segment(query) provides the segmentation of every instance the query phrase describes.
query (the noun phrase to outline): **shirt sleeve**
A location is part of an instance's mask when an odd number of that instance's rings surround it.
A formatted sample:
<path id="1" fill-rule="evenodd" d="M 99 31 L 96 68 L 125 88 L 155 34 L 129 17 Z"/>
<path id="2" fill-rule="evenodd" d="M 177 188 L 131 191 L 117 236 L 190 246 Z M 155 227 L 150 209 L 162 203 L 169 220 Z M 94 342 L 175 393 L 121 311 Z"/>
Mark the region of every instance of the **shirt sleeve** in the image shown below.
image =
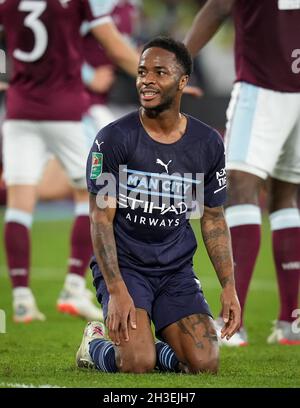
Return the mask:
<path id="1" fill-rule="evenodd" d="M 101 130 L 97 135 L 90 151 L 87 162 L 86 177 L 88 191 L 93 194 L 109 195 L 115 197 L 118 195 L 119 175 L 120 166 L 126 164 L 127 158 L 127 152 L 124 135 L 118 128 L 113 125 L 108 125 Z"/>
<path id="2" fill-rule="evenodd" d="M 208 172 L 204 176 L 204 205 L 208 207 L 216 207 L 221 206 L 225 204 L 226 196 L 226 177 L 225 160 L 225 156 L 224 145 L 220 135 L 214 130 L 213 130 L 211 135 L 212 139 L 211 143 L 209 145 L 208 157 L 212 158 L 211 159 L 211 163 Z"/>
<path id="3" fill-rule="evenodd" d="M 83 10 L 83 19 L 85 27 L 85 31 L 88 31 L 95 26 L 103 24 L 107 22 L 112 22 L 111 14 L 113 10 L 116 5 L 116 0 L 82 0 Z"/>

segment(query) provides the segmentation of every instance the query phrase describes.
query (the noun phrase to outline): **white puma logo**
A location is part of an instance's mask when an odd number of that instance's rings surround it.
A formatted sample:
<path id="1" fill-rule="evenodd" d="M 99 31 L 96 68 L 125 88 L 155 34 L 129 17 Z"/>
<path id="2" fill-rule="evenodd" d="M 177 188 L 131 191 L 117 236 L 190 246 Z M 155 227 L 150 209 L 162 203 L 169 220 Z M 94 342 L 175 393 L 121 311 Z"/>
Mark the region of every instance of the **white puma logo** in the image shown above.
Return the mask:
<path id="1" fill-rule="evenodd" d="M 162 162 L 163 161 L 158 158 L 156 161 L 156 163 L 161 165 L 162 166 L 166 169 L 167 174 L 169 174 L 168 168 L 169 164 L 173 161 L 172 160 L 168 160 L 170 161 L 166 164 Z"/>
<path id="2" fill-rule="evenodd" d="M 96 138 L 95 142 L 97 146 L 99 151 L 101 150 L 101 144 L 105 143 L 104 142 L 100 142 L 100 144 Z"/>

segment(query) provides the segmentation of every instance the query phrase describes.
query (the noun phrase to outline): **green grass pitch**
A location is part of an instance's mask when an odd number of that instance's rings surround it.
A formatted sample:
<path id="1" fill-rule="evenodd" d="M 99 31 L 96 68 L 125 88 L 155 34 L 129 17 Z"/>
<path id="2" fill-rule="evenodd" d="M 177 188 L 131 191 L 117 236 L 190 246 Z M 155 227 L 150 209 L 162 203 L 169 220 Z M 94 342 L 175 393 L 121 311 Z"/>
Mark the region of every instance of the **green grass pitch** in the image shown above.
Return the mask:
<path id="1" fill-rule="evenodd" d="M 6 312 L 6 334 L 0 334 L 0 387 L 7 387 L 19 384 L 39 386 L 46 385 L 65 387 L 136 388 L 142 387 L 146 388 L 157 387 L 169 388 L 210 387 L 300 387 L 300 347 L 290 346 L 266 345 L 266 339 L 270 332 L 272 320 L 276 318 L 278 308 L 277 289 L 272 258 L 268 223 L 264 223 L 262 247 L 252 283 L 247 305 L 245 321 L 249 336 L 250 346 L 237 349 L 221 348 L 220 369 L 218 376 L 204 375 L 154 374 L 140 375 L 118 374 L 106 374 L 95 371 L 78 370 L 75 366 L 75 354 L 81 339 L 85 322 L 77 318 L 59 314 L 56 310 L 56 300 L 63 284 L 66 271 L 66 260 L 68 252 L 68 236 L 71 225 L 70 219 L 59 221 L 37 221 L 33 227 L 33 245 L 31 283 L 40 308 L 47 316 L 47 322 L 35 322 L 28 325 L 17 325 L 12 322 L 11 297 L 11 289 L 7 274 L 2 243 L 0 250 L 0 308 Z M 195 269 L 202 283 L 205 294 L 214 314 L 218 313 L 220 289 L 216 276 L 210 264 L 200 239 L 199 248 L 195 257 Z M 192 222 L 199 238 L 198 220 Z M 88 284 L 91 288 L 91 277 L 88 272 Z"/>

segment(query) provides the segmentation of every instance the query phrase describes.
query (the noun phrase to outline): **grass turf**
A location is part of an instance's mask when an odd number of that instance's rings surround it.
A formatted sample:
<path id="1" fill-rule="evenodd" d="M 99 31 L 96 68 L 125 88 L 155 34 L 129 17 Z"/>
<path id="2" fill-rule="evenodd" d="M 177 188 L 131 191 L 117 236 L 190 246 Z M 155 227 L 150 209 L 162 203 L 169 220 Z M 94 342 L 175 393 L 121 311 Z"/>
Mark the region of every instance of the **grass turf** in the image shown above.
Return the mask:
<path id="1" fill-rule="evenodd" d="M 110 374 L 76 369 L 74 362 L 75 354 L 81 339 L 85 321 L 56 312 L 55 304 L 65 276 L 68 251 L 68 237 L 72 221 L 64 221 L 40 221 L 35 223 L 33 229 L 33 246 L 31 283 L 40 308 L 47 316 L 47 322 L 34 322 L 29 325 L 17 325 L 12 322 L 11 297 L 10 285 L 6 270 L 2 245 L 0 249 L 0 308 L 6 312 L 6 334 L 0 334 L 0 387 L 8 387 L 17 384 L 48 385 L 64 387 L 143 388 L 243 387 L 300 387 L 300 347 L 267 345 L 266 340 L 271 328 L 271 321 L 277 316 L 278 302 L 274 268 L 272 259 L 268 224 L 264 222 L 263 242 L 248 300 L 245 321 L 249 336 L 250 346 L 237 349 L 222 348 L 220 371 L 217 376 L 205 375 L 190 376 L 175 374 L 160 374 L 156 373 L 144 375 Z M 195 259 L 195 269 L 201 280 L 205 294 L 213 312 L 218 314 L 220 289 L 217 279 L 200 240 L 200 244 Z M 198 222 L 192 222 L 199 238 Z M 88 284 L 91 288 L 91 277 L 88 272 Z"/>

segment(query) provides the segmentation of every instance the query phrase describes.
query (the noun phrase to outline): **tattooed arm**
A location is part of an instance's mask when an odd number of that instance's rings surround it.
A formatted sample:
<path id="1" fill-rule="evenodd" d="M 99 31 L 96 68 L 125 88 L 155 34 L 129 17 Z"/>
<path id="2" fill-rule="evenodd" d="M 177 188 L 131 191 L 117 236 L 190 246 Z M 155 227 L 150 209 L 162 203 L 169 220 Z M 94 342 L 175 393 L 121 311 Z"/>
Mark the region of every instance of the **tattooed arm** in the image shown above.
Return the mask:
<path id="1" fill-rule="evenodd" d="M 213 208 L 205 207 L 203 216 L 201 219 L 201 230 L 206 249 L 216 272 L 221 285 L 223 289 L 221 294 L 222 312 L 223 318 L 225 325 L 222 331 L 222 337 L 226 337 L 228 339 L 237 331 L 240 325 L 240 307 L 235 288 L 232 253 L 231 248 L 231 240 L 227 224 L 224 217 L 223 207 L 219 207 Z"/>
<path id="2" fill-rule="evenodd" d="M 95 256 L 106 284 L 110 297 L 108 305 L 108 313 L 106 322 L 111 340 L 119 346 L 121 339 L 129 341 L 128 328 L 128 321 L 132 329 L 136 329 L 136 313 L 133 301 L 128 292 L 127 288 L 119 270 L 113 223 L 116 210 L 116 206 L 115 199 L 109 197 L 106 203 L 106 208 L 99 208 L 96 201 L 96 195 L 90 193 L 90 208 L 91 234 Z"/>

